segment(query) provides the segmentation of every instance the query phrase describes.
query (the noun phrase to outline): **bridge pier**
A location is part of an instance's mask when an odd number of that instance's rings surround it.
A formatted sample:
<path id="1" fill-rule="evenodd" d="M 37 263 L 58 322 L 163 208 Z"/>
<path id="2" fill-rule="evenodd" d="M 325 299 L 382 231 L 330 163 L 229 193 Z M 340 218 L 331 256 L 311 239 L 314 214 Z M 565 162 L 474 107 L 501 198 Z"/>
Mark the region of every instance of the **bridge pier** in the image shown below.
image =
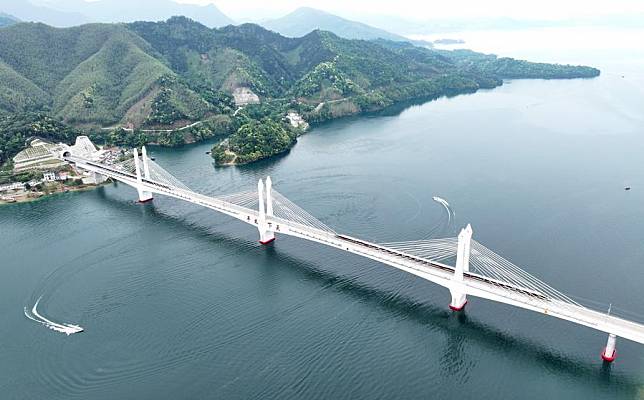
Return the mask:
<path id="1" fill-rule="evenodd" d="M 139 199 L 139 203 L 145 203 L 153 200 L 153 195 L 149 192 L 144 190 L 142 180 L 143 178 L 141 170 L 142 169 L 141 165 L 139 158 L 138 151 L 135 147 L 133 151 L 134 155 L 135 167 L 137 182 L 137 190 Z M 142 147 L 143 169 L 143 173 L 146 179 L 150 180 L 150 175 L 149 164 L 146 150 L 145 146 Z"/>
<path id="2" fill-rule="evenodd" d="M 466 228 L 461 231 L 458 236 L 457 255 L 454 275 L 453 276 L 449 287 L 452 299 L 449 308 L 453 311 L 462 311 L 467 303 L 467 299 L 464 281 L 464 272 L 469 272 L 469 261 L 471 248 L 472 226 L 468 224 Z"/>
<path id="3" fill-rule="evenodd" d="M 107 178 L 105 176 L 95 172 L 91 172 L 91 176 L 90 174 L 93 183 L 98 185 L 106 181 Z"/>
<path id="4" fill-rule="evenodd" d="M 264 191 L 264 184 L 261 178 L 258 182 L 259 210 L 258 227 L 260 238 L 259 242 L 264 245 L 267 245 L 275 240 L 274 232 L 270 228 L 269 224 L 267 221 L 267 216 L 273 216 L 272 193 L 271 195 L 272 183 L 269 176 L 266 181 L 266 208 L 265 210 L 264 198 L 265 200 Z"/>
<path id="5" fill-rule="evenodd" d="M 536 312 L 604 332 L 611 332 L 601 356 L 607 363 L 616 360 L 616 336 L 644 344 L 644 324 L 610 315 L 610 307 L 607 313 L 584 307 L 480 244 L 471 242 L 472 230 L 470 225 L 461 231 L 458 237 L 455 268 L 441 262 L 454 257 L 453 239 L 409 241 L 384 243 L 373 243 L 337 233 L 289 201 L 277 192 L 272 192 L 270 177 L 266 181 L 266 187 L 260 179 L 258 183 L 259 212 L 247 207 L 253 196 L 247 192 L 219 197 L 210 197 L 192 191 L 150 160 L 147 166 L 148 159 L 144 149 L 143 169 L 135 149 L 136 175 L 131 171 L 132 167 L 130 160 L 122 164 L 104 164 L 86 156 L 76 156 L 68 149 L 60 153 L 61 159 L 84 170 L 110 178 L 139 189 L 139 198 L 145 200 L 145 188 L 158 194 L 200 205 L 258 227 L 262 244 L 266 244 L 275 239 L 274 232 L 314 242 L 353 253 L 415 275 L 449 289 L 451 296 L 450 308 L 455 311 L 462 310 L 467 302 L 467 295 L 472 295 L 485 299 Z M 277 215 L 273 215 L 273 196 Z"/>
<path id="6" fill-rule="evenodd" d="M 616 335 L 612 334 L 609 334 L 607 341 L 606 348 L 605 346 L 604 350 L 601 355 L 602 359 L 606 362 L 613 362 L 616 358 Z"/>

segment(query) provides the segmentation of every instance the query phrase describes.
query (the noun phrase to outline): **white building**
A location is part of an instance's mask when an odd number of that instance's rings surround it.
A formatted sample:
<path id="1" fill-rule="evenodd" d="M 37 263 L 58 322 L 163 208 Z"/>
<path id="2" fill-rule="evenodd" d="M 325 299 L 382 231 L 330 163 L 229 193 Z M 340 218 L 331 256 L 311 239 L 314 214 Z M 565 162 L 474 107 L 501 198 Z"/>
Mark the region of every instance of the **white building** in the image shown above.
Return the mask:
<path id="1" fill-rule="evenodd" d="M 25 184 L 21 182 L 16 182 L 9 184 L 0 186 L 0 192 L 5 192 L 17 190 L 24 190 L 25 186 Z"/>
<path id="2" fill-rule="evenodd" d="M 54 172 L 45 172 L 43 175 L 43 180 L 46 182 L 52 182 L 56 181 L 56 173 Z"/>

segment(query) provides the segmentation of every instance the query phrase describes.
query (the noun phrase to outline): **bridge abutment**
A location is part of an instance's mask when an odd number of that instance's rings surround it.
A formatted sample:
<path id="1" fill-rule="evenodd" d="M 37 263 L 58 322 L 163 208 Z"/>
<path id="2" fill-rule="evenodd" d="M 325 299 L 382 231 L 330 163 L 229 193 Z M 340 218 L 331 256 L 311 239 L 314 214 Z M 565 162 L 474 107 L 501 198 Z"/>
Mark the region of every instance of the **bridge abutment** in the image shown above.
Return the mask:
<path id="1" fill-rule="evenodd" d="M 153 200 L 153 195 L 149 192 L 144 190 L 142 180 L 143 178 L 141 168 L 142 170 L 141 163 L 139 157 L 138 151 L 135 147 L 133 151 L 134 155 L 135 169 L 137 181 L 137 190 L 139 199 L 138 200 L 139 203 L 145 203 Z M 145 179 L 150 179 L 150 173 L 146 150 L 145 146 L 142 147 L 143 169 L 143 174 L 145 175 Z"/>
<path id="2" fill-rule="evenodd" d="M 103 175 L 100 174 L 96 172 L 91 172 L 91 179 L 94 184 L 98 184 L 97 185 L 105 182 L 107 178 Z"/>
<path id="3" fill-rule="evenodd" d="M 467 299 L 464 282 L 464 273 L 469 271 L 469 263 L 471 248 L 471 239 L 473 231 L 472 230 L 471 225 L 468 224 L 466 228 L 461 231 L 458 236 L 457 254 L 455 270 L 449 289 L 451 294 L 452 299 L 449 308 L 454 311 L 462 311 L 467 303 Z"/>

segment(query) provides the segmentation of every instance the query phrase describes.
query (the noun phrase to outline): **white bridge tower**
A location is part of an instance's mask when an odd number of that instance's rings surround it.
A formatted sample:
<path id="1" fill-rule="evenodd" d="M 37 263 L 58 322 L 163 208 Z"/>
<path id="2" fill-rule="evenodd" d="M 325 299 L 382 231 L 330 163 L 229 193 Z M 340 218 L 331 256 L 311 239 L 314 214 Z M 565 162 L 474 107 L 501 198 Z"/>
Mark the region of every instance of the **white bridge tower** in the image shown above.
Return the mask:
<path id="1" fill-rule="evenodd" d="M 469 263 L 471 248 L 471 239 L 473 231 L 470 224 L 458 234 L 458 239 L 456 260 L 455 271 L 450 284 L 449 288 L 452 298 L 449 308 L 454 311 L 461 311 L 467 303 L 466 291 L 464 281 L 464 272 L 469 272 Z"/>
<path id="2" fill-rule="evenodd" d="M 268 244 L 274 241 L 275 239 L 274 231 L 272 229 L 272 223 L 267 221 L 267 217 L 273 217 L 272 186 L 272 182 L 270 177 L 267 177 L 265 186 L 266 192 L 264 196 L 264 184 L 261 178 L 258 182 L 259 211 L 258 226 L 260 237 L 259 242 L 264 245 Z M 265 206 L 264 200 L 266 200 L 266 209 Z"/>
<path id="3" fill-rule="evenodd" d="M 143 177 L 142 175 L 140 161 L 137 148 L 133 149 L 137 184 L 137 189 L 140 203 L 145 203 L 153 200 L 152 193 L 144 190 L 143 183 L 143 178 L 150 181 L 150 174 L 149 163 L 145 146 L 142 147 Z"/>
<path id="4" fill-rule="evenodd" d="M 622 318 L 600 311 L 583 306 L 479 243 L 472 240 L 473 228 L 469 225 L 461 230 L 456 241 L 452 238 L 414 240 L 383 243 L 374 243 L 338 233 L 272 188 L 271 177 L 258 181 L 257 191 L 237 193 L 224 196 L 211 197 L 195 192 L 150 159 L 144 146 L 141 159 L 137 150 L 133 150 L 134 160 L 128 159 L 120 163 L 110 164 L 98 160 L 94 147 L 87 146 L 84 139 L 79 146 L 64 148 L 60 155 L 61 159 L 85 171 L 121 182 L 136 189 L 141 202 L 152 200 L 153 193 L 200 205 L 257 227 L 262 245 L 275 241 L 275 232 L 341 249 L 416 275 L 448 289 L 451 295 L 450 310 L 462 311 L 467 303 L 467 296 L 473 296 L 544 314 L 603 332 L 609 336 L 601 356 L 607 363 L 615 360 L 617 337 L 644 344 L 644 324 Z M 448 264 L 456 258 L 455 267 Z M 255 209 L 255 201 L 258 197 L 258 210 Z"/>

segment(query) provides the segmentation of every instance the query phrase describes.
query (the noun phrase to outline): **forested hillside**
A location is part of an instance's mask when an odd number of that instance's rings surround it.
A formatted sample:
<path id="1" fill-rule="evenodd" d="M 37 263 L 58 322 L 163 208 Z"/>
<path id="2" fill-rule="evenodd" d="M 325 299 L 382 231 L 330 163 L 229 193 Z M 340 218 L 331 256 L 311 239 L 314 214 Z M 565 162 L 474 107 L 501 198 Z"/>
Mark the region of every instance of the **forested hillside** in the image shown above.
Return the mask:
<path id="1" fill-rule="evenodd" d="M 217 126 L 216 131 L 198 133 L 191 136 L 194 140 L 235 131 L 255 120 L 270 116 L 279 123 L 289 109 L 297 111 L 312 122 L 383 108 L 396 102 L 418 98 L 430 98 L 469 92 L 500 85 L 505 78 L 571 78 L 596 76 L 600 71 L 589 67 L 532 63 L 466 51 L 448 52 L 417 47 L 405 42 L 352 40 L 341 38 L 329 32 L 316 30 L 300 38 L 288 38 L 252 24 L 212 29 L 184 17 L 174 17 L 165 22 L 139 22 L 128 24 L 92 24 L 62 29 L 34 23 L 21 23 L 0 29 L 0 113 L 15 114 L 34 112 L 45 113 L 64 123 L 85 129 L 116 125 L 147 129 L 176 128 L 198 121 L 205 121 L 202 127 Z M 262 106 L 248 106 L 243 112 L 233 115 L 235 108 L 231 95 L 240 88 L 259 96 Z M 145 140 L 170 144 L 182 143 L 178 132 L 171 137 L 148 134 Z"/>
<path id="2" fill-rule="evenodd" d="M 57 142 L 72 142 L 80 132 L 66 125 L 55 119 L 40 113 L 27 113 L 25 114 L 0 116 L 0 166 L 6 162 L 10 157 L 23 149 L 27 140 L 34 137 L 37 137 L 50 140 Z"/>

